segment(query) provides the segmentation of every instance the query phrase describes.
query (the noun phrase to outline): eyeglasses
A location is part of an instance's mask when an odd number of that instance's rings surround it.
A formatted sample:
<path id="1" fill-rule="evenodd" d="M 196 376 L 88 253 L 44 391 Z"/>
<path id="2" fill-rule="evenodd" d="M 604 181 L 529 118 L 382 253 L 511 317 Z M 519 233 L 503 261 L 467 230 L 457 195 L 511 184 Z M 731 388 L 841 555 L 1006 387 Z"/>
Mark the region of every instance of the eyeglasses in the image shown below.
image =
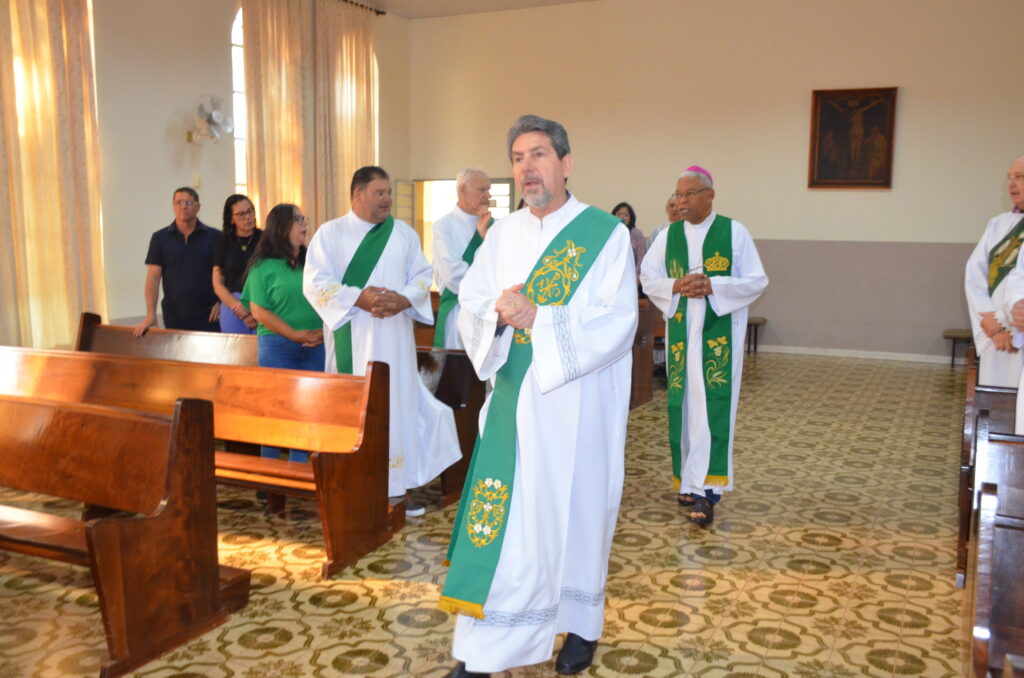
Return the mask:
<path id="1" fill-rule="evenodd" d="M 674 198 L 692 198 L 705 191 L 709 189 L 707 187 L 697 190 L 691 190 L 680 193 L 681 192 L 674 192 L 671 197 Z"/>
<path id="2" fill-rule="evenodd" d="M 304 225 L 308 223 L 308 219 L 309 218 L 304 215 L 300 216 L 296 216 L 293 221 L 296 223 L 302 224 Z"/>
<path id="3" fill-rule="evenodd" d="M 248 209 L 243 211 L 235 212 L 232 216 L 244 218 L 252 216 L 256 213 L 252 207 Z"/>
<path id="4" fill-rule="evenodd" d="M 184 207 L 192 207 L 198 205 L 199 203 L 195 201 L 189 200 L 178 200 L 173 202 L 175 206 Z"/>

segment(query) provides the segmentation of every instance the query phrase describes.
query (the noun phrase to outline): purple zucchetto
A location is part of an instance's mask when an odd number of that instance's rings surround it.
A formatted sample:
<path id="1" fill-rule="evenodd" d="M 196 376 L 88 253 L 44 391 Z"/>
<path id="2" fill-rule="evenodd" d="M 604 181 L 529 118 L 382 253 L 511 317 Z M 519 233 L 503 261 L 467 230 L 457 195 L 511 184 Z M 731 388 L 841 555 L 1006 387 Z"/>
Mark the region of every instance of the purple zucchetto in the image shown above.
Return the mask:
<path id="1" fill-rule="evenodd" d="M 706 176 L 709 180 L 709 181 L 713 182 L 712 176 L 707 170 L 702 167 L 697 165 L 694 165 L 689 167 L 684 171 L 689 172 L 694 172 L 702 174 Z"/>

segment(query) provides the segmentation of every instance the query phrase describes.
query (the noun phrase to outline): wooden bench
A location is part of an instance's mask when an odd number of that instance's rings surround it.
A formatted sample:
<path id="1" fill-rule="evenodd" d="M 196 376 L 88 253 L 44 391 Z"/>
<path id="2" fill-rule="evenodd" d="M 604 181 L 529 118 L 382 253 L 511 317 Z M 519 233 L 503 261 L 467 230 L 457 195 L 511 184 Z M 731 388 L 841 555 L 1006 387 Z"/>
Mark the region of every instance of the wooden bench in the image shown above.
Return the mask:
<path id="1" fill-rule="evenodd" d="M 133 328 L 103 324 L 99 316 L 92 313 L 82 313 L 76 346 L 77 350 L 159 359 L 254 367 L 258 365 L 257 336 L 151 328 L 143 337 L 133 337 Z M 479 412 L 485 397 L 485 383 L 479 380 L 464 351 L 432 348 L 429 344 L 417 347 L 418 365 L 421 377 L 435 397 L 453 409 L 462 457 L 440 475 L 441 492 L 439 505 L 443 507 L 459 500 L 478 432 Z M 230 451 L 245 451 L 245 445 L 229 440 Z M 272 511 L 284 507 L 272 501 Z"/>
<path id="2" fill-rule="evenodd" d="M 955 366 L 955 359 L 957 344 L 964 341 L 968 346 L 973 346 L 973 332 L 969 329 L 947 329 L 943 331 L 943 338 L 951 341 L 951 361 L 950 365 L 951 369 Z M 970 355 L 970 350 L 967 354 L 968 364 L 971 364 Z"/>
<path id="3" fill-rule="evenodd" d="M 964 416 L 961 447 L 958 500 L 958 531 L 956 569 L 958 584 L 962 585 L 967 566 L 968 552 L 968 542 L 970 538 L 971 514 L 976 486 L 974 479 L 975 453 L 974 443 L 978 414 L 981 410 L 988 410 L 991 430 L 1001 433 L 1012 433 L 1015 429 L 1016 389 L 982 385 L 977 384 L 978 367 L 974 360 L 969 358 L 966 382 Z"/>
<path id="4" fill-rule="evenodd" d="M 0 548 L 89 568 L 95 585 L 110 657 L 99 675 L 120 676 L 224 622 L 230 613 L 248 604 L 250 572 L 218 564 L 216 498 L 213 470 L 213 409 L 209 402 L 187 399 L 171 403 L 171 417 L 85 404 L 0 394 L 0 486 L 73 500 L 122 512 L 85 522 L 57 515 L 0 505 Z M 44 371 L 24 375 L 39 384 L 61 377 Z M 3 361 L 4 377 L 10 376 L 11 362 Z"/>
<path id="5" fill-rule="evenodd" d="M 746 354 L 757 353 L 759 338 L 759 328 L 766 324 L 766 318 L 759 316 L 748 316 L 746 330 Z"/>
<path id="6" fill-rule="evenodd" d="M 215 437 L 311 451 L 309 465 L 221 451 L 215 454 L 217 482 L 317 499 L 327 555 L 321 574 L 326 578 L 387 542 L 405 524 L 404 501 L 390 507 L 388 497 L 388 365 L 372 362 L 365 377 L 286 370 L 160 360 L 84 352 L 47 351 L 0 347 L 0 392 L 71 402 L 86 402 L 168 414 L 178 397 L 200 398 L 213 402 Z"/>
<path id="7" fill-rule="evenodd" d="M 976 505 L 976 538 L 972 540 L 969 576 L 973 591 L 972 644 L 975 673 L 979 676 L 998 675 L 1004 668 L 1006 654 L 1024 655 L 1024 579 L 1020 575 L 1020 567 L 1024 559 L 1024 437 L 990 432 L 988 414 L 983 411 L 979 414 L 977 434 Z"/>

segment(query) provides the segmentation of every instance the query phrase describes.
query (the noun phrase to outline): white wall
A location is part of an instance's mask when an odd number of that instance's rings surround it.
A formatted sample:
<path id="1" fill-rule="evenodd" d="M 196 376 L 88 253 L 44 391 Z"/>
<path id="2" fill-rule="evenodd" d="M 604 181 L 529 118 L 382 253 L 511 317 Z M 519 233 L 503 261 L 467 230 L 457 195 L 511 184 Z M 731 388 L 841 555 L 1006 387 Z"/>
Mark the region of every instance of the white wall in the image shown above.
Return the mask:
<path id="1" fill-rule="evenodd" d="M 663 206 L 680 170 L 696 162 L 715 174 L 719 209 L 747 223 L 760 238 L 932 242 L 976 241 L 988 216 L 1009 207 L 1002 181 L 1011 159 L 1024 152 L 1024 91 L 1020 86 L 1020 60 L 1010 56 L 1024 25 L 1024 3 L 1016 0 L 941 1 L 931 0 L 725 0 L 605 0 L 592 3 L 411 21 L 410 171 L 417 177 L 447 177 L 466 164 L 478 164 L 501 176 L 509 172 L 503 146 L 505 130 L 519 114 L 533 112 L 565 123 L 576 158 L 575 190 L 584 200 L 608 208 L 623 199 L 635 204 L 641 227 L 648 230 L 664 220 Z M 896 116 L 894 178 L 892 190 L 809 190 L 807 184 L 811 90 L 899 86 Z"/>
<path id="2" fill-rule="evenodd" d="M 202 95 L 218 95 L 230 106 L 231 90 L 230 31 L 237 9 L 235 0 L 95 0 L 94 5 L 95 45 L 106 277 L 110 314 L 113 319 L 140 317 L 146 312 L 143 297 L 146 250 L 153 231 L 172 222 L 172 191 L 179 186 L 197 184 L 202 204 L 200 220 L 219 229 L 223 200 L 234 191 L 234 154 L 230 141 L 206 144 L 200 150 L 186 143 L 186 130 L 190 129 L 196 104 Z"/>

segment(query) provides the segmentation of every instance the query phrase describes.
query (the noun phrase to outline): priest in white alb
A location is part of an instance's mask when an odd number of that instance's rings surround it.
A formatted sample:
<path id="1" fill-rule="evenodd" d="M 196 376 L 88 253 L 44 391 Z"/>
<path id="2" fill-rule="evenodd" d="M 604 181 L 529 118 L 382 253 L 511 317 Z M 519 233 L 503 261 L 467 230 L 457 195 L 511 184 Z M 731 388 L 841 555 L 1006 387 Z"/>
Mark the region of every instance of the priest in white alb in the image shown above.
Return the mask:
<path id="1" fill-rule="evenodd" d="M 449 550 L 450 569 L 441 595 L 441 608 L 458 614 L 452 653 L 459 662 L 449 676 L 466 678 L 547 661 L 553 651 L 556 634 L 567 633 L 554 665 L 559 674 L 579 673 L 591 665 L 603 627 L 607 565 L 622 489 L 632 360 L 631 349 L 637 322 L 635 272 L 628 230 L 617 218 L 580 202 L 565 189 L 573 164 L 566 131 L 559 123 L 534 116 L 522 116 L 509 132 L 508 147 L 515 183 L 527 206 L 493 225 L 461 283 L 458 326 L 467 351 L 479 375 L 494 385 L 480 416 L 481 435 L 460 505 Z"/>
<path id="2" fill-rule="evenodd" d="M 978 384 L 1016 388 L 1022 370 L 1022 353 L 1013 343 L 1011 322 L 1005 309 L 1015 301 L 1008 293 L 1008 277 L 1017 264 L 1024 234 L 1024 155 L 1012 163 L 1007 175 L 1007 189 L 1014 208 L 989 220 L 981 239 L 968 259 L 965 270 L 965 290 L 975 347 L 979 359 Z"/>
<path id="3" fill-rule="evenodd" d="M 769 283 L 750 233 L 741 223 L 712 211 L 715 192 L 710 172 L 694 165 L 680 175 L 674 195 L 681 219 L 658 234 L 642 263 L 640 277 L 643 290 L 666 318 L 666 363 L 668 383 L 668 419 L 674 478 L 679 491 L 678 502 L 688 510 L 687 519 L 703 527 L 712 523 L 715 506 L 724 491 L 733 490 L 733 441 L 742 372 L 744 339 L 748 309 Z"/>
<path id="4" fill-rule="evenodd" d="M 489 209 L 491 180 L 484 171 L 476 168 L 468 168 L 459 172 L 456 179 L 457 204 L 454 210 L 433 223 L 433 251 L 432 264 L 436 286 L 440 293 L 440 300 L 435 327 L 434 347 L 462 349 L 463 345 L 458 333 L 457 320 L 459 307 L 458 296 L 462 279 L 474 259 L 476 251 L 486 235 L 487 230 L 493 221 Z"/>
<path id="5" fill-rule="evenodd" d="M 381 361 L 389 364 L 389 497 L 405 497 L 408 489 L 424 485 L 461 457 L 453 413 L 427 390 L 418 375 L 413 321 L 433 324 L 433 315 L 429 300 L 430 268 L 423 255 L 416 232 L 405 223 L 391 218 L 392 191 L 387 173 L 379 167 L 363 167 L 354 174 L 351 186 L 352 210 L 345 216 L 323 223 L 308 247 L 304 276 L 303 292 L 325 323 L 326 372 L 363 375 L 368 361 Z M 422 503 L 406 500 L 406 515 L 417 516 L 426 512 Z"/>

